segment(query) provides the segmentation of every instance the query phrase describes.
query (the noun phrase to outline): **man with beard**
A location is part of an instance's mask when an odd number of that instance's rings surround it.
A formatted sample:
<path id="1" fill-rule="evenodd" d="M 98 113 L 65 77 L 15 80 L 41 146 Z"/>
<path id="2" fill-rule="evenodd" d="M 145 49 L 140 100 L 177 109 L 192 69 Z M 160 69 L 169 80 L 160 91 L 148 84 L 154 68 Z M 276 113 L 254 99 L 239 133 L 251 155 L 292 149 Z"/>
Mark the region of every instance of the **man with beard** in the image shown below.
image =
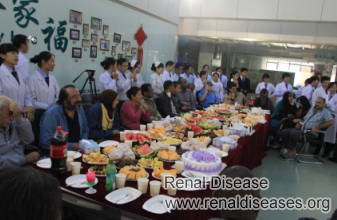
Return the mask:
<path id="1" fill-rule="evenodd" d="M 43 115 L 41 119 L 40 128 L 40 146 L 44 149 L 50 150 L 50 145 L 51 139 L 56 130 L 56 126 L 61 126 L 63 131 L 69 132 L 68 137 L 68 150 L 79 150 L 79 141 L 83 139 L 88 139 L 89 130 L 86 118 L 85 113 L 81 106 L 81 96 L 78 90 L 75 86 L 71 85 L 67 85 L 60 90 L 59 98 L 56 105 L 49 108 Z"/>

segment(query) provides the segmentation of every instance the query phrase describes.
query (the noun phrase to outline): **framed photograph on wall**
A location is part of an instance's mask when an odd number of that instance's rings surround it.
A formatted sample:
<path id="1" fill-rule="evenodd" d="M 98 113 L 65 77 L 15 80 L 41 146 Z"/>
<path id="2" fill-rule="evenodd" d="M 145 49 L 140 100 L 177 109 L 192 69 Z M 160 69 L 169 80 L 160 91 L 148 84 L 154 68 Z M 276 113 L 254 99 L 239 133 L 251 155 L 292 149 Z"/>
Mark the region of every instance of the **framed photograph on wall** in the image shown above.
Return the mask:
<path id="1" fill-rule="evenodd" d="M 112 46 L 112 50 L 111 54 L 112 56 L 116 55 L 116 50 L 117 50 L 116 46 Z"/>
<path id="2" fill-rule="evenodd" d="M 102 20 L 97 18 L 91 17 L 91 28 L 95 30 L 101 30 L 102 28 Z"/>
<path id="3" fill-rule="evenodd" d="M 79 40 L 80 38 L 80 30 L 72 29 L 70 29 L 70 39 L 73 40 Z"/>
<path id="4" fill-rule="evenodd" d="M 109 26 L 107 25 L 103 25 L 103 36 L 109 36 Z"/>
<path id="5" fill-rule="evenodd" d="M 90 58 L 97 58 L 97 46 L 92 45 L 90 48 Z"/>
<path id="6" fill-rule="evenodd" d="M 124 58 L 124 54 L 120 54 L 122 53 L 118 54 L 118 55 L 117 59 Z"/>
<path id="7" fill-rule="evenodd" d="M 113 41 L 117 43 L 121 43 L 121 36 L 122 38 L 121 34 L 115 33 L 114 34 L 114 40 Z"/>
<path id="8" fill-rule="evenodd" d="M 127 41 L 123 41 L 122 46 L 122 50 L 125 51 L 130 51 L 131 47 L 131 43 Z"/>
<path id="9" fill-rule="evenodd" d="M 83 39 L 82 42 L 82 47 L 87 48 L 91 47 L 90 46 L 90 40 Z"/>
<path id="10" fill-rule="evenodd" d="M 81 24 L 82 24 L 82 20 L 83 16 L 82 12 L 74 11 L 75 10 L 70 10 L 70 23 Z"/>
<path id="11" fill-rule="evenodd" d="M 96 34 L 91 34 L 91 40 L 92 42 L 96 42 L 97 44 L 98 40 L 98 35 Z"/>
<path id="12" fill-rule="evenodd" d="M 110 45 L 110 40 L 104 39 L 100 39 L 100 50 L 107 51 L 109 51 Z"/>
<path id="13" fill-rule="evenodd" d="M 133 56 L 125 56 L 125 58 L 129 63 L 133 58 Z"/>
<path id="14" fill-rule="evenodd" d="M 132 48 L 131 50 L 131 54 L 137 54 L 137 48 Z"/>
<path id="15" fill-rule="evenodd" d="M 72 48 L 72 58 L 81 58 L 82 56 L 82 48 Z"/>
<path id="16" fill-rule="evenodd" d="M 83 24 L 83 35 L 89 35 L 89 31 L 90 33 L 89 28 L 90 30 L 89 24 Z"/>

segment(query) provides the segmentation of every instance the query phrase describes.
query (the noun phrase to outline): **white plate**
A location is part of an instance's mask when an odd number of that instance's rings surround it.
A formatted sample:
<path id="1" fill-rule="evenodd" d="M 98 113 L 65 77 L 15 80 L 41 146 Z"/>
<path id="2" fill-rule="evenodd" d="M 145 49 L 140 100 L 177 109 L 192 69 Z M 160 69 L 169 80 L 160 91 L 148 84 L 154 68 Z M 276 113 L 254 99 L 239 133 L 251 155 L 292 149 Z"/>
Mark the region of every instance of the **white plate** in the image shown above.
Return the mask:
<path id="1" fill-rule="evenodd" d="M 264 124 L 268 121 L 266 120 L 258 120 L 258 123 L 263 124 Z"/>
<path id="2" fill-rule="evenodd" d="M 137 182 L 137 180 L 130 180 L 126 179 L 126 181 L 130 181 Z M 147 171 L 147 176 L 144 178 L 148 178 L 149 177 L 149 173 Z"/>
<path id="3" fill-rule="evenodd" d="M 175 198 L 165 195 L 158 195 L 156 196 L 151 198 L 144 203 L 142 207 L 143 207 L 143 209 L 149 212 L 156 214 L 163 214 L 167 212 L 167 210 L 165 206 L 164 206 L 165 202 L 164 200 L 176 200 Z M 163 201 L 164 203 L 164 204 L 161 204 L 160 201 Z"/>
<path id="4" fill-rule="evenodd" d="M 211 146 L 207 148 L 207 152 L 215 155 L 216 150 L 217 151 L 221 151 L 219 149 L 212 146 Z M 228 155 L 228 153 L 227 152 L 223 152 L 222 155 L 222 157 L 227 157 Z"/>
<path id="5" fill-rule="evenodd" d="M 86 180 L 86 174 L 78 174 L 80 175 L 76 175 L 68 177 L 65 181 L 66 185 L 67 185 L 78 182 L 82 182 Z M 89 188 L 89 187 L 85 182 L 84 184 L 80 184 L 79 186 L 79 184 L 71 186 L 71 187 L 76 188 Z M 95 181 L 96 185 L 98 183 L 98 179 L 96 177 Z"/>
<path id="6" fill-rule="evenodd" d="M 96 177 L 106 177 L 106 175 L 97 175 L 96 173 Z M 90 169 L 89 167 L 88 171 L 89 173 Z M 117 167 L 116 166 L 116 168 L 117 168 Z M 92 170 L 92 172 L 93 172 L 93 171 Z"/>
<path id="7" fill-rule="evenodd" d="M 84 161 L 83 157 L 82 160 L 85 164 L 86 163 L 92 165 L 108 165 L 108 161 L 107 163 L 93 163 Z"/>
<path id="8" fill-rule="evenodd" d="M 75 152 L 73 153 L 77 152 L 76 153 L 74 157 L 74 159 L 77 159 L 81 157 L 82 155 L 83 154 L 77 151 L 67 151 L 70 152 Z"/>
<path id="9" fill-rule="evenodd" d="M 203 177 L 205 177 L 205 182 L 210 182 L 212 178 L 212 176 L 207 174 L 195 171 L 193 171 L 185 170 L 181 175 L 187 178 L 194 179 L 199 179 L 203 180 Z M 190 173 L 193 174 L 195 176 L 197 177 L 192 177 L 186 176 Z"/>
<path id="10" fill-rule="evenodd" d="M 50 169 L 51 167 L 51 160 L 50 158 L 46 158 L 46 159 L 39 160 L 36 164 L 38 167 L 46 169 Z"/>
<path id="11" fill-rule="evenodd" d="M 135 166 L 140 166 L 147 169 L 153 169 L 153 167 L 148 167 L 144 166 L 139 163 L 137 163 L 139 164 Z M 161 167 L 156 167 L 159 168 Z"/>
<path id="12" fill-rule="evenodd" d="M 134 188 L 130 187 L 126 187 L 119 189 L 112 192 L 105 196 L 105 199 L 110 202 L 114 204 L 125 204 L 130 202 L 136 199 L 142 195 L 142 192 Z M 126 199 L 121 200 L 116 203 L 114 202 L 116 201 L 123 198 L 124 198 Z M 126 198 L 125 198 L 127 194 L 129 194 L 130 195 Z"/>
<path id="13" fill-rule="evenodd" d="M 154 177 L 156 179 L 161 180 L 161 178 L 156 177 L 154 174 L 154 172 L 152 172 L 152 177 Z M 176 177 L 176 176 L 175 175 L 175 177 Z"/>
<path id="14" fill-rule="evenodd" d="M 116 141 L 106 141 L 102 142 L 98 145 L 103 148 L 107 146 L 108 145 L 112 145 L 110 146 L 116 145 L 116 146 L 120 143 Z"/>
<path id="15" fill-rule="evenodd" d="M 222 163 L 222 167 L 219 171 L 210 173 L 204 173 L 211 176 L 214 175 L 219 175 L 223 169 L 227 166 L 225 163 Z M 186 171 L 190 171 L 191 170 L 185 168 L 182 170 Z M 175 164 L 170 167 L 173 169 L 175 169 Z M 192 171 L 195 172 L 197 171 Z"/>

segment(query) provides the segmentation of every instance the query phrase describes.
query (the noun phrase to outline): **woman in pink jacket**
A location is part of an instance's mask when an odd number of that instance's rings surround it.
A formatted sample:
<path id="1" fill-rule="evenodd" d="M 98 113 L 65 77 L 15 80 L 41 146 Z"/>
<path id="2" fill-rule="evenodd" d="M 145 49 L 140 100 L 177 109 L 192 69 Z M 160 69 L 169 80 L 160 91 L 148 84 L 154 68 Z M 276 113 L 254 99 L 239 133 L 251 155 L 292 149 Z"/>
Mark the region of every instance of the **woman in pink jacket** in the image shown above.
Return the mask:
<path id="1" fill-rule="evenodd" d="M 148 107 L 145 103 L 141 101 L 142 97 L 142 96 L 140 88 L 136 87 L 131 87 L 127 92 L 126 94 L 129 99 L 129 101 L 124 102 L 120 110 L 121 125 L 126 126 L 131 128 L 134 130 L 140 130 L 140 121 L 146 122 L 150 122 L 151 118 L 150 111 Z"/>

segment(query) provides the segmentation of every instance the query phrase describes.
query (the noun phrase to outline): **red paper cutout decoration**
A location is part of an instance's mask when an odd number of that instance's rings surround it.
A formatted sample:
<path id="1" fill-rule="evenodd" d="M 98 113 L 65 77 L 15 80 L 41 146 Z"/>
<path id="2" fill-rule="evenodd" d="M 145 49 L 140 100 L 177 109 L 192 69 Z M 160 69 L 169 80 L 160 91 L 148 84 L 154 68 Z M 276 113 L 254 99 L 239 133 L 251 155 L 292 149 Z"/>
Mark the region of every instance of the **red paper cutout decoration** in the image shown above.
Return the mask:
<path id="1" fill-rule="evenodd" d="M 141 47 L 144 42 L 147 38 L 147 36 L 144 31 L 142 27 L 142 24 L 141 26 L 138 30 L 134 36 L 134 38 L 137 42 L 139 46 L 138 48 L 137 61 L 139 61 L 142 66 L 143 56 L 143 48 Z"/>

